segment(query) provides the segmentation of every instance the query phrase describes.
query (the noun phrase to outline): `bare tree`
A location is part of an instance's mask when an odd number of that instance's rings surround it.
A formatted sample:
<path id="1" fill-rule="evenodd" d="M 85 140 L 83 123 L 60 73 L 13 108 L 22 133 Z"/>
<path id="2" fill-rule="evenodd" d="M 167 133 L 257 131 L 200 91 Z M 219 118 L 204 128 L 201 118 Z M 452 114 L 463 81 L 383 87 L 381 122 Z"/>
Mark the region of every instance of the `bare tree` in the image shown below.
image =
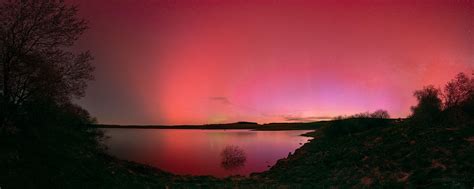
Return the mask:
<path id="1" fill-rule="evenodd" d="M 378 110 L 370 114 L 370 118 L 386 119 L 389 119 L 390 117 L 389 113 L 385 110 L 379 109 L 381 110 Z"/>
<path id="2" fill-rule="evenodd" d="M 474 78 L 470 78 L 466 74 L 462 73 L 459 73 L 454 79 L 447 83 L 444 89 L 444 103 L 445 109 L 449 109 L 457 107 L 459 107 L 463 104 L 465 104 L 468 100 L 474 96 Z"/>
<path id="3" fill-rule="evenodd" d="M 0 5 L 0 61 L 1 65 L 0 76 L 0 89 L 2 108 L 2 126 L 9 114 L 12 114 L 14 109 L 34 97 L 42 96 L 54 99 L 57 103 L 66 102 L 75 97 L 83 97 L 87 81 L 93 79 L 92 73 L 93 69 L 90 63 L 92 58 L 89 52 L 75 54 L 67 50 L 87 28 L 86 21 L 77 17 L 77 7 L 67 5 L 63 0 L 8 0 Z"/>

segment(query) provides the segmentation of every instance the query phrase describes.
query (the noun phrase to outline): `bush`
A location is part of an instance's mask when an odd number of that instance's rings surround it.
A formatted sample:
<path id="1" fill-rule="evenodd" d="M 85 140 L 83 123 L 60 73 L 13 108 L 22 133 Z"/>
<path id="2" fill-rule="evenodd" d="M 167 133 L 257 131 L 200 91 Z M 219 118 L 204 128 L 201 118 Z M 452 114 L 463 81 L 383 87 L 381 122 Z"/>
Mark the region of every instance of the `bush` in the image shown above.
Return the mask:
<path id="1" fill-rule="evenodd" d="M 92 118 L 86 110 L 79 106 L 75 104 L 68 102 L 60 104 L 56 103 L 51 99 L 39 98 L 32 101 L 30 101 L 22 105 L 18 110 L 18 115 L 15 119 L 16 125 L 21 127 L 30 126 L 38 127 L 53 126 L 82 126 L 90 124 L 96 122 L 95 118 Z"/>
<path id="2" fill-rule="evenodd" d="M 384 110 L 378 110 L 370 114 L 369 112 L 356 114 L 346 118 L 339 116 L 335 119 L 325 128 L 323 128 L 323 133 L 327 136 L 332 137 L 336 137 L 350 135 L 361 132 L 369 130 L 375 128 L 384 127 L 390 125 L 391 121 L 389 118 L 388 112 Z"/>
<path id="3" fill-rule="evenodd" d="M 431 85 L 426 87 L 425 86 L 422 90 L 418 90 L 414 92 L 414 96 L 416 97 L 418 101 L 417 105 L 411 108 L 412 110 L 412 115 L 411 117 L 416 120 L 421 120 L 426 122 L 430 122 L 435 121 L 439 118 L 442 108 L 442 102 L 440 98 L 441 94 L 440 90 Z"/>
<path id="4" fill-rule="evenodd" d="M 429 125 L 436 125 L 436 123 L 444 122 L 456 125 L 463 123 L 474 118 L 474 78 L 469 77 L 463 73 L 459 73 L 456 77 L 445 85 L 443 92 L 440 90 L 432 86 L 428 86 L 415 92 L 414 95 L 418 100 L 418 104 L 412 108 L 412 112 L 411 119 L 423 123 L 432 123 Z"/>
<path id="5" fill-rule="evenodd" d="M 378 110 L 376 111 L 371 114 L 370 113 L 370 118 L 386 119 L 389 119 L 390 117 L 389 113 L 385 110 Z"/>

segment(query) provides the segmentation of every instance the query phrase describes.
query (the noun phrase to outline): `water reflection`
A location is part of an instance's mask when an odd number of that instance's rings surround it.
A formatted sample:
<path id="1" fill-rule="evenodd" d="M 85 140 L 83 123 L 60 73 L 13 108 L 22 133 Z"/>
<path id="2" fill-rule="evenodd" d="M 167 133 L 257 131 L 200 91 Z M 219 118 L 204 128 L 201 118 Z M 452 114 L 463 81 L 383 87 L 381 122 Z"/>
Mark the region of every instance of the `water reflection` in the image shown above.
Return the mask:
<path id="1" fill-rule="evenodd" d="M 300 147 L 300 143 L 305 143 L 310 138 L 299 135 L 310 131 L 261 131 L 239 130 L 208 130 L 162 129 L 104 129 L 106 136 L 111 137 L 103 141 L 108 148 L 107 150 L 110 154 L 119 158 L 151 165 L 163 170 L 177 174 L 210 175 L 221 177 L 233 175 L 248 175 L 253 172 L 261 172 L 269 169 L 269 167 L 275 164 L 277 160 L 285 157 L 291 152 Z"/>
<path id="2" fill-rule="evenodd" d="M 246 155 L 244 150 L 237 146 L 231 145 L 225 147 L 221 153 L 221 159 L 222 157 L 221 165 L 224 169 L 229 170 L 233 170 L 241 168 L 245 165 L 246 159 Z"/>

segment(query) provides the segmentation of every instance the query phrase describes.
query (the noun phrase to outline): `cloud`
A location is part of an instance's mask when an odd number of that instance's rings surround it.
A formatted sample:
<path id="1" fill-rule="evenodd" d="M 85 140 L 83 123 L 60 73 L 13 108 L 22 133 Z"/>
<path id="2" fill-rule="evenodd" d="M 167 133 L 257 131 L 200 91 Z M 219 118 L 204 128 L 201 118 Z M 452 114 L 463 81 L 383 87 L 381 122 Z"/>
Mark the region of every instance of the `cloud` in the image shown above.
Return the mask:
<path id="1" fill-rule="evenodd" d="M 226 97 L 220 96 L 216 96 L 214 97 L 209 97 L 209 100 L 222 103 L 223 104 L 232 104 L 228 98 Z"/>
<path id="2" fill-rule="evenodd" d="M 286 121 L 299 122 L 310 122 L 315 121 L 326 120 L 333 119 L 333 117 L 329 116 L 309 116 L 305 117 L 301 116 L 282 116 Z"/>

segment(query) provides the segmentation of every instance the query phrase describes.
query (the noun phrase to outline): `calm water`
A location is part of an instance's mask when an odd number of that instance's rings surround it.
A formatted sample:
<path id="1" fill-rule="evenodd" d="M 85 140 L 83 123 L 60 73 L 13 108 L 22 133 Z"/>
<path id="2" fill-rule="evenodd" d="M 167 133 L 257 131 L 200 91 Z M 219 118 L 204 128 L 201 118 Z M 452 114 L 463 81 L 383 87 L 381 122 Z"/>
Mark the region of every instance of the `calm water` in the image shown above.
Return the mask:
<path id="1" fill-rule="evenodd" d="M 239 130 L 196 130 L 162 129 L 104 129 L 105 133 L 108 138 L 104 142 L 108 148 L 109 153 L 119 158 L 151 165 L 163 170 L 177 174 L 206 175 L 210 175 L 221 177 L 232 175 L 248 175 L 253 172 L 261 172 L 267 170 L 276 163 L 277 160 L 282 158 L 287 157 L 288 153 L 292 153 L 303 144 L 307 142 L 311 138 L 299 136 L 310 131 L 261 131 Z"/>

